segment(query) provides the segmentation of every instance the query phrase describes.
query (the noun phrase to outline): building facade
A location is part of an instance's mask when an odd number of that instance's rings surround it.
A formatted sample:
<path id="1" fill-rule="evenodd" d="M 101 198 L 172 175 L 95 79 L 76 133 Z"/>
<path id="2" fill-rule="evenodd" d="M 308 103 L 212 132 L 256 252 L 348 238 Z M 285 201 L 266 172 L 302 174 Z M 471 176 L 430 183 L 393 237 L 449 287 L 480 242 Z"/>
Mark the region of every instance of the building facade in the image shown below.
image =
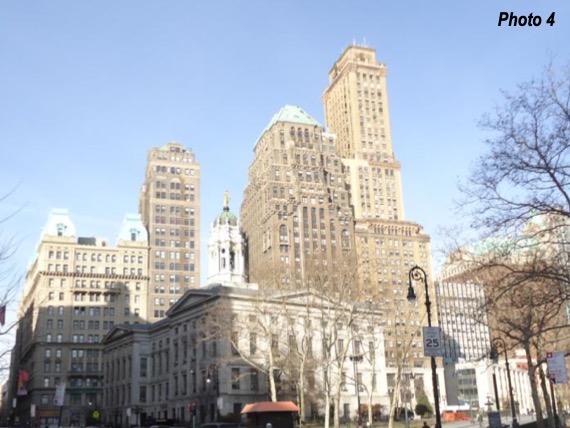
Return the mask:
<path id="1" fill-rule="evenodd" d="M 388 366 L 397 369 L 402 363 L 405 371 L 424 367 L 427 360 L 423 358 L 420 326 L 426 324 L 424 304 L 409 305 L 406 300 L 409 270 L 417 264 L 427 273 L 431 297 L 435 294 L 431 277 L 431 260 L 430 241 L 420 225 L 405 220 L 400 165 L 394 155 L 391 134 L 387 87 L 387 67 L 377 61 L 375 50 L 361 46 L 349 46 L 335 63 L 329 73 L 329 84 L 322 96 L 327 127 L 337 135 L 336 147 L 346 169 L 354 220 L 354 240 L 360 273 L 360 280 L 363 286 L 376 291 L 385 316 L 386 358 Z M 414 337 L 410 344 L 402 338 Z M 415 290 L 423 295 L 422 286 Z M 425 298 L 420 295 L 419 302 Z"/>
<path id="2" fill-rule="evenodd" d="M 268 400 L 273 394 L 276 399 L 303 401 L 306 417 L 323 415 L 326 390 L 332 400 L 335 388 L 339 388 L 341 417 L 355 418 L 358 403 L 387 411 L 389 390 L 381 375 L 385 370 L 382 329 L 377 326 L 378 313 L 369 307 L 355 307 L 352 302 L 333 302 L 313 292 L 304 291 L 262 290 L 236 275 L 244 269 L 234 265 L 235 282 L 228 282 L 227 263 L 223 263 L 223 249 L 233 248 L 237 255 L 242 244 L 237 218 L 230 211 L 226 200 L 223 212 L 217 217 L 212 226 L 209 251 L 215 263 L 211 263 L 210 278 L 223 280 L 223 284 L 214 283 L 202 288 L 190 290 L 169 310 L 165 319 L 150 325 L 116 326 L 104 340 L 104 402 L 106 423 L 123 425 L 150 424 L 162 418 L 181 425 L 191 424 L 193 407 L 197 423 L 219 420 L 223 418 L 239 419 L 239 413 L 246 403 Z M 356 329 L 357 320 L 362 329 Z"/>
<path id="3" fill-rule="evenodd" d="M 161 319 L 167 311 L 188 288 L 199 287 L 200 278 L 200 165 L 196 161 L 194 153 L 178 143 L 169 143 L 163 146 L 149 150 L 144 183 L 141 190 L 139 209 L 145 226 L 149 234 L 149 274 L 152 285 L 149 294 L 147 312 L 149 322 Z"/>
<path id="4" fill-rule="evenodd" d="M 282 283 L 276 285 L 286 289 L 301 288 L 309 282 L 315 271 L 330 270 L 336 261 L 352 250 L 353 220 L 342 162 L 335 150 L 335 137 L 327 132 L 315 119 L 298 107 L 286 105 L 274 116 L 256 143 L 254 150 L 254 159 L 249 168 L 248 179 L 241 208 L 241 224 L 247 245 L 247 271 L 251 282 L 259 283 L 262 288 L 269 285 L 277 276 Z"/>
<path id="5" fill-rule="evenodd" d="M 18 328 L 12 361 L 13 381 L 9 396 L 17 398 L 16 415 L 21 424 L 38 422 L 42 426 L 57 424 L 61 412 L 62 420 L 60 426 L 83 425 L 94 423 L 93 414 L 102 403 L 102 390 L 101 339 L 115 324 L 144 322 L 147 317 L 146 298 L 149 280 L 147 271 L 148 237 L 139 215 L 125 215 L 116 246 L 110 246 L 105 239 L 79 237 L 67 210 L 53 209 L 50 214 L 37 247 L 35 257 L 27 272 L 24 292 L 18 311 Z M 55 399 L 57 385 L 65 388 L 65 399 L 61 407 Z M 17 386 L 18 378 L 26 381 Z"/>

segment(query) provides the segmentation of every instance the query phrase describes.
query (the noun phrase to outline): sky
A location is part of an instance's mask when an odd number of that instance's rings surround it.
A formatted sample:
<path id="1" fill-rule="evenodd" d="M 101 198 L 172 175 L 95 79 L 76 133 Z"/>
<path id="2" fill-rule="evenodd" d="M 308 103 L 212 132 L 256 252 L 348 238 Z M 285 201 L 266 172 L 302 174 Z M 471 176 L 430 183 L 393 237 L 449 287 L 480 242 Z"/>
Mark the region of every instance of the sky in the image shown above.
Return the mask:
<path id="1" fill-rule="evenodd" d="M 321 96 L 328 82 L 328 71 L 345 48 L 354 43 L 376 48 L 378 60 L 388 66 L 388 93 L 394 152 L 401 164 L 406 219 L 420 223 L 431 236 L 436 251 L 441 241 L 439 227 L 467 221 L 454 215 L 458 180 L 466 178 L 470 165 L 484 152 L 484 133 L 477 125 L 482 115 L 501 102 L 501 90 L 514 90 L 517 83 L 538 76 L 551 59 L 557 65 L 569 64 L 570 2 L 563 0 L 395 1 L 367 0 L 209 1 L 189 0 L 1 0 L 0 15 L 0 196 L 15 191 L 0 202 L 0 218 L 17 213 L 0 225 L 0 239 L 14 238 L 20 243 L 9 262 L 14 272 L 24 275 L 51 208 L 68 208 L 79 236 L 108 237 L 114 245 L 124 213 L 136 213 L 148 150 L 174 140 L 193 150 L 201 167 L 201 237 L 204 256 L 211 223 L 222 208 L 225 189 L 231 194 L 230 208 L 238 215 L 256 140 L 272 117 L 284 104 L 298 105 L 324 125 Z M 499 13 L 505 11 L 520 15 L 541 15 L 541 27 L 498 27 Z M 16 300 L 8 306 L 8 318 L 15 318 Z M 202 256 L 202 279 L 207 275 L 207 260 Z M 553 11 L 556 19 L 552 27 L 544 22 Z"/>

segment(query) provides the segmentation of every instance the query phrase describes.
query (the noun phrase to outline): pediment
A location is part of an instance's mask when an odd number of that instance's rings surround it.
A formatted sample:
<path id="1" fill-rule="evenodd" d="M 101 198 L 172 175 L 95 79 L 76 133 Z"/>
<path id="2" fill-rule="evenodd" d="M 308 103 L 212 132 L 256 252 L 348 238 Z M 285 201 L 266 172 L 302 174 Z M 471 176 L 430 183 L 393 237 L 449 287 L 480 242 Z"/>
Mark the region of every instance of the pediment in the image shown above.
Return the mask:
<path id="1" fill-rule="evenodd" d="M 109 342 L 115 341 L 132 334 L 133 330 L 130 325 L 117 325 L 112 328 L 103 338 L 102 342 L 103 344 Z"/>
<path id="2" fill-rule="evenodd" d="M 167 317 L 174 317 L 177 313 L 186 312 L 188 309 L 198 307 L 211 300 L 217 297 L 217 293 L 210 289 L 189 289 L 167 312 Z"/>

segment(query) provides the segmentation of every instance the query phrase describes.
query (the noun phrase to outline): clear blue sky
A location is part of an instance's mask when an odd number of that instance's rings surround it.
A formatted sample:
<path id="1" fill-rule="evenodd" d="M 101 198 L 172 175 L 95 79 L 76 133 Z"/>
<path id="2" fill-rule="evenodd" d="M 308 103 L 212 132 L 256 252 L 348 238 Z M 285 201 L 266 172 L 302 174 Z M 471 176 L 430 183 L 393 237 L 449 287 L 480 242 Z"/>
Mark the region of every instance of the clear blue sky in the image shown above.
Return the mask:
<path id="1" fill-rule="evenodd" d="M 136 212 L 148 149 L 175 140 L 193 149 L 202 167 L 202 240 L 206 244 L 211 221 L 222 207 L 224 189 L 230 190 L 232 211 L 238 213 L 256 140 L 274 113 L 285 104 L 299 105 L 323 123 L 322 90 L 326 88 L 329 68 L 348 44 L 366 42 L 389 67 L 388 86 L 394 151 L 402 166 L 406 218 L 423 224 L 437 246 L 437 226 L 453 222 L 453 198 L 457 197 L 457 178 L 465 176 L 469 164 L 482 151 L 482 134 L 475 124 L 500 98 L 499 91 L 538 74 L 553 55 L 559 65 L 569 61 L 570 3 L 566 0 L 343 1 L 291 0 L 287 1 L 97 0 L 2 0 L 0 7 L 0 195 L 21 183 L 15 194 L 0 205 L 0 216 L 25 206 L 17 216 L 1 226 L 3 237 L 14 234 L 22 242 L 12 261 L 24 273 L 51 207 L 69 208 L 79 235 L 107 237 L 114 241 L 125 212 Z M 555 10 L 557 23 L 552 27 L 497 27 L 500 11 L 547 16 Z M 203 279 L 206 273 L 206 259 L 202 258 Z M 15 302 L 8 313 L 14 314 Z"/>

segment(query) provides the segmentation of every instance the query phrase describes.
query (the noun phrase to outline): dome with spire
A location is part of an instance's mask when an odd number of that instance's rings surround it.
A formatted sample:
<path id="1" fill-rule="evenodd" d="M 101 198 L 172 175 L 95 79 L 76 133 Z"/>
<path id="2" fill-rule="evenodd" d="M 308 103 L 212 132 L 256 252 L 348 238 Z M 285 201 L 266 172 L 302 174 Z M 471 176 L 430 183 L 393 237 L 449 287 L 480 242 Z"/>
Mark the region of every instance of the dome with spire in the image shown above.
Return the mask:
<path id="1" fill-rule="evenodd" d="M 237 220 L 237 216 L 229 210 L 229 193 L 226 191 L 224 195 L 224 205 L 222 213 L 214 220 L 213 226 L 215 227 L 220 225 L 224 225 L 237 226 L 238 221 Z"/>

